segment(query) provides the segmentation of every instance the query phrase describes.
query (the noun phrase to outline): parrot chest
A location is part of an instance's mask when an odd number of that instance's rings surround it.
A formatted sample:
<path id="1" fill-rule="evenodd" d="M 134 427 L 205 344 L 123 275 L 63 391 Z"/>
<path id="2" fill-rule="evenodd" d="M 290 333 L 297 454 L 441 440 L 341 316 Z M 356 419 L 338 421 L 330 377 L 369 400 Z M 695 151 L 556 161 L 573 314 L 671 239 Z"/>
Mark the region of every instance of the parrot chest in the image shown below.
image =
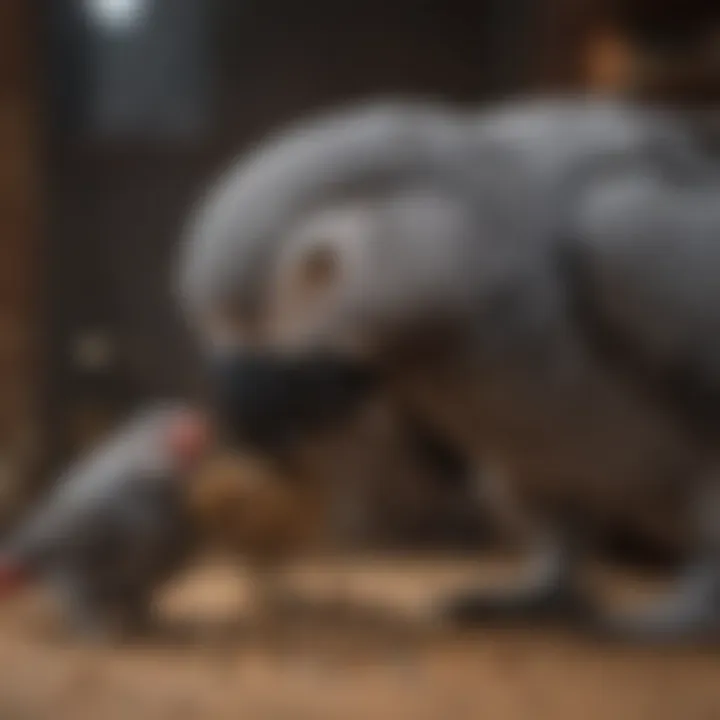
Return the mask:
<path id="1" fill-rule="evenodd" d="M 532 505 L 557 503 L 606 516 L 647 516 L 648 522 L 657 523 L 659 518 L 679 519 L 679 504 L 686 503 L 702 471 L 700 453 L 682 427 L 649 400 L 599 365 L 584 357 L 560 367 L 508 363 L 478 372 L 436 374 L 425 379 L 409 375 L 404 389 L 416 409 L 481 465 L 501 467 L 514 493 Z"/>

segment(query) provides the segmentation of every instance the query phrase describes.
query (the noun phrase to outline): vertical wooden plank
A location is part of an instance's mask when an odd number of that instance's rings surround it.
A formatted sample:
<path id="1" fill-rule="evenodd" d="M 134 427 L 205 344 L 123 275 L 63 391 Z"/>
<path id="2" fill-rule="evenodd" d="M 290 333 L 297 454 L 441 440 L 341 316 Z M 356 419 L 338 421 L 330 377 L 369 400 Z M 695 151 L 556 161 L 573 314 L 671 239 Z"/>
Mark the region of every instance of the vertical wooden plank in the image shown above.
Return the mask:
<path id="1" fill-rule="evenodd" d="M 39 254 L 40 216 L 38 198 L 38 159 L 39 139 L 36 88 L 34 3 L 25 0 L 3 0 L 0 4 L 0 511 L 31 469 L 31 463 L 38 459 L 39 399 Z"/>

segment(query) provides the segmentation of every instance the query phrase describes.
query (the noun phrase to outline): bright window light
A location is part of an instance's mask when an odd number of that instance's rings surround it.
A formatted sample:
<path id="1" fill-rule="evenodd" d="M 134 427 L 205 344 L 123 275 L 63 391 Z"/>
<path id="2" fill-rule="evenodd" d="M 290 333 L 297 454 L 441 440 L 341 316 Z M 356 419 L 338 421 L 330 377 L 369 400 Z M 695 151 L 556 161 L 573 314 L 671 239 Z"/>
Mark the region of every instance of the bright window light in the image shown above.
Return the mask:
<path id="1" fill-rule="evenodd" d="M 134 29 L 137 25 L 141 24 L 146 16 L 148 9 L 151 0 L 84 0 L 86 11 L 93 22 L 104 29 L 115 32 L 122 32 Z"/>

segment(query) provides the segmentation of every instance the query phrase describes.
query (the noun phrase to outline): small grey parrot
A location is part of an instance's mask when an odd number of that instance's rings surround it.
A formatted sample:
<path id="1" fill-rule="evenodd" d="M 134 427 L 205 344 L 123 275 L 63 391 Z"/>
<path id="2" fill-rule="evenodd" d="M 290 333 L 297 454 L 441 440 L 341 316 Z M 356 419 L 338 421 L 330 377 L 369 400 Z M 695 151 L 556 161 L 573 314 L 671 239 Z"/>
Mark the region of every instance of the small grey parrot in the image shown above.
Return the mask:
<path id="1" fill-rule="evenodd" d="M 193 545 L 193 525 L 186 515 L 184 481 L 204 447 L 204 427 L 198 415 L 177 403 L 157 404 L 136 414 L 92 452 L 72 465 L 60 478 L 43 501 L 0 548 L 0 595 L 9 593 L 31 581 L 46 585 L 60 604 L 71 630 L 91 638 L 103 638 L 117 630 L 134 632 L 146 628 L 154 591 L 187 561 Z"/>

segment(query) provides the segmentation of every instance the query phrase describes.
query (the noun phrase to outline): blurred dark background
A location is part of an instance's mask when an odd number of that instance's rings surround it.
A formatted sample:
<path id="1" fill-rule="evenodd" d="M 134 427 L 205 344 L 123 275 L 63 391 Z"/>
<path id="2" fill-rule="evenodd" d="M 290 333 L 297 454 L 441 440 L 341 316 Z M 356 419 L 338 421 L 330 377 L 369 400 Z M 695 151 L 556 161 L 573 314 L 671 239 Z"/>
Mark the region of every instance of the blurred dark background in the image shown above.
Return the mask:
<path id="1" fill-rule="evenodd" d="M 603 35 L 595 5 L 579 0 L 481 0 L 472 4 L 445 0 L 344 3 L 327 0 L 304 3 L 276 0 L 4 0 L 0 5 L 0 226 L 3 230 L 0 293 L 0 470 L 5 478 L 39 476 L 93 441 L 131 407 L 156 396 L 194 393 L 199 377 L 192 348 L 175 313 L 170 288 L 172 251 L 190 202 L 219 167 L 271 129 L 306 112 L 356 98 L 393 93 L 419 93 L 476 103 L 536 90 L 576 90 L 599 80 L 607 52 L 592 64 L 592 39 Z"/>

